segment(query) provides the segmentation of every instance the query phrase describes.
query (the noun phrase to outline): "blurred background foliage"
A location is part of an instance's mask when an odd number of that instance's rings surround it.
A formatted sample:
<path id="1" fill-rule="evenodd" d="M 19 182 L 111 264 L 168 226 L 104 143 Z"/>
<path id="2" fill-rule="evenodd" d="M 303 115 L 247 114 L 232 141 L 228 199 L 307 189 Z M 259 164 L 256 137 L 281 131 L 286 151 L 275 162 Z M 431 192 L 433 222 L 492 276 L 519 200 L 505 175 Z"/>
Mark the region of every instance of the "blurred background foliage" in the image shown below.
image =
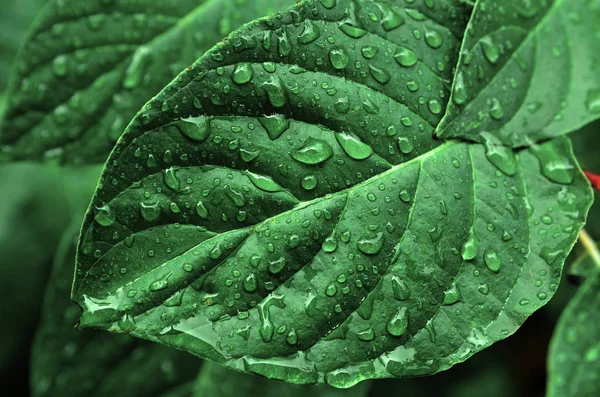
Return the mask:
<path id="1" fill-rule="evenodd" d="M 546 381 L 546 358 L 550 339 L 559 316 L 577 289 L 585 270 L 585 262 L 576 260 L 584 256 L 585 250 L 577 244 L 565 267 L 565 274 L 569 274 L 570 264 L 577 263 L 571 275 L 564 278 L 554 299 L 545 307 L 532 316 L 515 335 L 494 345 L 466 362 L 433 377 L 365 382 L 350 390 L 342 391 L 324 387 L 301 387 L 234 372 L 177 351 L 124 336 L 92 331 L 77 331 L 73 328 L 80 310 L 68 300 L 75 255 L 75 242 L 81 220 L 98 178 L 101 168 L 58 169 L 38 164 L 9 164 L 0 166 L 0 299 L 0 315 L 5 325 L 0 328 L 0 387 L 14 395 L 57 396 L 144 396 L 181 397 L 186 396 L 231 397 L 235 396 L 292 397 L 310 393 L 317 397 L 369 396 L 392 395 L 413 396 L 472 397 L 544 396 Z M 0 15 L 0 105 L 3 99 L 13 61 L 32 21 L 46 0 L 3 0 Z M 599 141 L 600 121 L 572 135 L 574 149 L 583 169 L 600 174 L 600 156 L 596 146 Z M 600 205 L 593 205 L 586 229 L 595 240 L 600 239 Z"/>

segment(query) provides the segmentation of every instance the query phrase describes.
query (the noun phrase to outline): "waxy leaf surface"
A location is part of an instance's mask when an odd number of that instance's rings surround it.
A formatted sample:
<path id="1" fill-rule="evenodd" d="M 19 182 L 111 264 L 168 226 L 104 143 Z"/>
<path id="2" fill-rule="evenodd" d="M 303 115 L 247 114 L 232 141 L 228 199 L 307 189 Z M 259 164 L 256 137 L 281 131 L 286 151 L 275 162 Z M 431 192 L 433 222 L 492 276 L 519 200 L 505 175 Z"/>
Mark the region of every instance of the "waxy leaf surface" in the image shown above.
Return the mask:
<path id="1" fill-rule="evenodd" d="M 103 163 L 128 123 L 145 102 L 157 93 L 181 71 L 232 30 L 251 20 L 290 5 L 291 0 L 171 0 L 165 1 L 143 0 L 49 0 L 38 17 L 18 58 L 7 97 L 9 102 L 0 125 L 0 143 L 3 147 L 2 157 L 14 160 L 50 160 L 61 163 Z"/>
<path id="2" fill-rule="evenodd" d="M 278 16 L 248 24 L 210 51 L 144 107 L 121 138 L 109 160 L 82 231 L 72 298 L 85 310 L 79 325 L 123 332 L 178 348 L 235 369 L 301 384 L 323 383 L 346 388 L 364 379 L 426 375 L 445 369 L 514 332 L 525 319 L 553 295 L 564 263 L 590 206 L 591 192 L 572 155 L 569 141 L 561 138 L 518 152 L 498 145 L 436 140 L 432 135 L 445 110 L 454 65 L 470 9 L 459 1 L 378 1 L 323 0 L 303 2 Z"/>
<path id="3" fill-rule="evenodd" d="M 600 117 L 600 3 L 595 0 L 478 0 L 467 29 L 453 85 L 453 92 L 446 116 L 438 128 L 437 135 L 446 138 L 464 138 L 480 142 L 486 142 L 486 133 L 490 133 L 506 145 L 514 147 L 527 146 L 537 141 L 558 136 L 578 129 L 589 122 Z"/>
<path id="4" fill-rule="evenodd" d="M 570 302 L 561 317 L 558 324 L 552 341 L 549 358 L 548 397 L 592 396 L 598 395 L 600 391 L 600 342 L 598 338 L 600 334 L 600 272 L 597 268 Z"/>

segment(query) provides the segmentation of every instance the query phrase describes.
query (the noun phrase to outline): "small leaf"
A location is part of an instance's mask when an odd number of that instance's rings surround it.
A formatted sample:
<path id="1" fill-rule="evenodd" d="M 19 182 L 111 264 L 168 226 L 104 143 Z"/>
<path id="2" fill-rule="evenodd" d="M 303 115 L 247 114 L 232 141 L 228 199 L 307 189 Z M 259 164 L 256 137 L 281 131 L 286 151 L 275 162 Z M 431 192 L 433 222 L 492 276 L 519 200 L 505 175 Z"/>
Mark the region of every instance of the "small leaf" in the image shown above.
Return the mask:
<path id="1" fill-rule="evenodd" d="M 600 369 L 600 343 L 598 339 L 600 332 L 600 271 L 597 270 L 590 276 L 567 306 L 560 318 L 551 343 L 549 358 L 548 397 L 593 396 L 600 394 L 600 380 L 598 376 Z"/>
<path id="2" fill-rule="evenodd" d="M 527 146 L 537 141 L 558 136 L 576 130 L 593 120 L 600 118 L 600 62 L 596 59 L 600 49 L 600 2 L 588 0 L 503 0 L 479 0 L 467 29 L 453 85 L 453 94 L 445 117 L 437 128 L 437 135 L 446 138 L 462 138 L 482 142 L 484 132 L 494 134 L 503 144 L 513 147 Z"/>
<path id="3" fill-rule="evenodd" d="M 8 103 L 0 124 L 0 142 L 3 147 L 3 157 L 15 160 L 50 160 L 60 163 L 74 164 L 103 162 L 129 121 L 149 98 L 153 96 L 181 71 L 232 30 L 251 20 L 291 4 L 292 0 L 213 0 L 176 0 L 167 2 L 147 0 L 130 3 L 118 1 L 87 1 L 83 7 L 80 0 L 48 0 L 36 22 L 19 56 L 8 90 Z"/>

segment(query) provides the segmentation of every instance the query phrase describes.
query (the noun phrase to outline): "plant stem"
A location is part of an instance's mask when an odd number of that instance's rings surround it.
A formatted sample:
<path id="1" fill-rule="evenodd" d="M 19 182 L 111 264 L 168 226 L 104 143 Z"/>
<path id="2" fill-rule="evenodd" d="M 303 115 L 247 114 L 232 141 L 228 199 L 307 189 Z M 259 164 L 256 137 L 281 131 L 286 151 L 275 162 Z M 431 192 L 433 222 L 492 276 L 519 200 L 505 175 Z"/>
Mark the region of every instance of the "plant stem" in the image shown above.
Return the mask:
<path id="1" fill-rule="evenodd" d="M 596 267 L 600 268 L 600 252 L 595 242 L 585 229 L 582 229 L 579 236 L 579 240 L 593 260 L 596 265 Z"/>

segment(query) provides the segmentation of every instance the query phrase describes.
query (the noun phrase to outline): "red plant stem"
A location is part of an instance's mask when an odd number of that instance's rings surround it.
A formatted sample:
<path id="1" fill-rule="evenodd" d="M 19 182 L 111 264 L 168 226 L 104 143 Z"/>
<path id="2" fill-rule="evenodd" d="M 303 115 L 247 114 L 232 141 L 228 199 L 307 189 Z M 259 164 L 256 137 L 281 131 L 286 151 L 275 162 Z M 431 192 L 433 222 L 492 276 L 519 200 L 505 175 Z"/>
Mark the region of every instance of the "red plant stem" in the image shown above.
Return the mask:
<path id="1" fill-rule="evenodd" d="M 600 175 L 598 175 L 586 170 L 584 170 L 584 172 L 586 176 L 592 185 L 594 189 L 600 191 Z"/>

